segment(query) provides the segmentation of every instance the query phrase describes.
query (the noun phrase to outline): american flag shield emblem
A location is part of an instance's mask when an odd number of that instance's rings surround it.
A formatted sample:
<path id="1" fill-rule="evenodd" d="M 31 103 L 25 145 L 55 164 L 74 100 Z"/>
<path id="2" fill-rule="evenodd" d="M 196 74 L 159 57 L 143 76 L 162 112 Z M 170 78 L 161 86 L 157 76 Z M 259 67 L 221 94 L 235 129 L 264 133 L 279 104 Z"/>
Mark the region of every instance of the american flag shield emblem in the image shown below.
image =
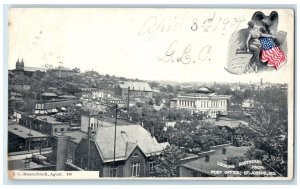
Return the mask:
<path id="1" fill-rule="evenodd" d="M 286 58 L 284 54 L 280 49 L 275 43 L 273 38 L 269 37 L 263 37 L 259 39 L 262 45 L 262 49 L 261 58 L 262 62 L 267 62 L 268 66 L 274 66 L 276 70 L 280 67 L 286 62 Z"/>

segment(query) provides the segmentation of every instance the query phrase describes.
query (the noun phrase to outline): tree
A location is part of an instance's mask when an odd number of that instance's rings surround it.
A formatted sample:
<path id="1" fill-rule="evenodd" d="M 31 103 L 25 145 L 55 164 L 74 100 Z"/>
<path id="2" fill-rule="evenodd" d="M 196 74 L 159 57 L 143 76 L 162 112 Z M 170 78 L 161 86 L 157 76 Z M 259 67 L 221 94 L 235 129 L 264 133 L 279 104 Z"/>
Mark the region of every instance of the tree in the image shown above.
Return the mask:
<path id="1" fill-rule="evenodd" d="M 255 113 L 251 118 L 248 127 L 243 126 L 241 129 L 246 136 L 251 139 L 254 146 L 247 154 L 248 158 L 258 158 L 262 159 L 263 163 L 280 174 L 286 177 L 287 173 L 287 140 L 288 136 L 287 129 L 287 123 L 284 121 L 288 118 L 279 119 L 284 115 L 279 115 L 279 111 L 274 110 L 270 110 L 266 111 L 263 107 Z"/>
<path id="2" fill-rule="evenodd" d="M 81 112 L 79 108 L 74 104 L 67 108 L 67 109 L 64 113 L 63 115 L 56 115 L 56 119 L 60 120 L 58 121 L 67 122 L 80 123 L 81 117 Z"/>
<path id="3" fill-rule="evenodd" d="M 158 177 L 179 177 L 180 160 L 187 157 L 186 153 L 183 151 L 178 147 L 174 145 L 170 145 L 164 150 L 163 151 L 161 156 L 158 156 L 154 157 L 154 172 L 153 176 Z"/>
<path id="4" fill-rule="evenodd" d="M 229 143 L 229 134 L 225 131 L 221 130 L 216 126 L 208 122 L 202 121 L 194 121 L 190 122 L 182 122 L 176 123 L 174 129 L 173 127 L 169 127 L 164 134 L 170 144 L 172 144 L 182 148 L 185 152 L 197 154 L 201 152 L 210 150 L 210 146 L 213 146 L 222 144 Z"/>
<path id="5" fill-rule="evenodd" d="M 76 67 L 72 69 L 74 73 L 80 73 L 80 68 Z"/>

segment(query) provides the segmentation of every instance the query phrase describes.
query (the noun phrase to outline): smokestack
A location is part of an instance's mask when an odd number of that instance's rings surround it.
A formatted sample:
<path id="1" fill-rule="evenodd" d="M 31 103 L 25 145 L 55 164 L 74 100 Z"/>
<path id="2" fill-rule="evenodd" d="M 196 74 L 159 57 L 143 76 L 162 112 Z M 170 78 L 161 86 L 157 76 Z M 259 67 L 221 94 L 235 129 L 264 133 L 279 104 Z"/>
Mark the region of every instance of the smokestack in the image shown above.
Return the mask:
<path id="1" fill-rule="evenodd" d="M 226 155 L 226 148 L 222 148 L 222 154 L 225 155 Z"/>
<path id="2" fill-rule="evenodd" d="M 58 171 L 63 170 L 65 170 L 65 165 L 67 158 L 68 150 L 68 146 L 69 138 L 71 137 L 61 134 L 53 134 L 52 143 L 52 161 L 55 163 L 57 172 Z"/>
<path id="3" fill-rule="evenodd" d="M 205 162 L 209 162 L 210 157 L 211 156 L 207 155 L 205 157 Z"/>

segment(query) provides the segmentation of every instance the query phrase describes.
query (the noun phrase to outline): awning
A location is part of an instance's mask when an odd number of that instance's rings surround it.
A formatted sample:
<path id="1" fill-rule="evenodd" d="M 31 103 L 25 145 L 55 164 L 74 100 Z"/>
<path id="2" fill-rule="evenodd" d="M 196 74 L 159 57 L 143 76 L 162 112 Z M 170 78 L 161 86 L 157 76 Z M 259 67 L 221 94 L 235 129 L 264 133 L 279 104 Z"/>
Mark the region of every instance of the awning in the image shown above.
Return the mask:
<path id="1" fill-rule="evenodd" d="M 59 111 L 56 109 L 50 109 L 46 111 L 49 113 L 57 113 Z"/>
<path id="2" fill-rule="evenodd" d="M 34 114 L 37 114 L 42 115 L 40 114 L 44 115 L 42 114 L 47 114 L 48 112 L 44 110 L 36 110 L 35 109 Z"/>

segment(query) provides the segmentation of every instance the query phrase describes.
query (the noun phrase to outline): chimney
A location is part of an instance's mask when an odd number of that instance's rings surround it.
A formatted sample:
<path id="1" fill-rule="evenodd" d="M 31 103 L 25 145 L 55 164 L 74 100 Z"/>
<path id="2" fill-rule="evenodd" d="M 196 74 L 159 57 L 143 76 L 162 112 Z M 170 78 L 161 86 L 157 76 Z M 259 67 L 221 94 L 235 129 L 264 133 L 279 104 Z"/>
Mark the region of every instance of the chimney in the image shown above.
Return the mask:
<path id="1" fill-rule="evenodd" d="M 51 160 L 55 163 L 56 167 L 56 171 L 65 170 L 65 164 L 67 159 L 68 151 L 68 146 L 69 138 L 71 137 L 61 134 L 57 134 L 59 135 L 53 134 L 52 143 L 52 151 Z"/>
<path id="2" fill-rule="evenodd" d="M 222 154 L 225 155 L 226 155 L 226 148 L 222 148 Z"/>
<path id="3" fill-rule="evenodd" d="M 154 126 L 152 126 L 151 129 L 151 136 L 154 137 Z"/>
<path id="4" fill-rule="evenodd" d="M 205 157 L 205 162 L 209 162 L 210 157 L 211 156 L 207 155 Z"/>
<path id="5" fill-rule="evenodd" d="M 219 121 L 220 119 L 220 112 L 218 111 L 216 115 L 216 121 Z"/>

